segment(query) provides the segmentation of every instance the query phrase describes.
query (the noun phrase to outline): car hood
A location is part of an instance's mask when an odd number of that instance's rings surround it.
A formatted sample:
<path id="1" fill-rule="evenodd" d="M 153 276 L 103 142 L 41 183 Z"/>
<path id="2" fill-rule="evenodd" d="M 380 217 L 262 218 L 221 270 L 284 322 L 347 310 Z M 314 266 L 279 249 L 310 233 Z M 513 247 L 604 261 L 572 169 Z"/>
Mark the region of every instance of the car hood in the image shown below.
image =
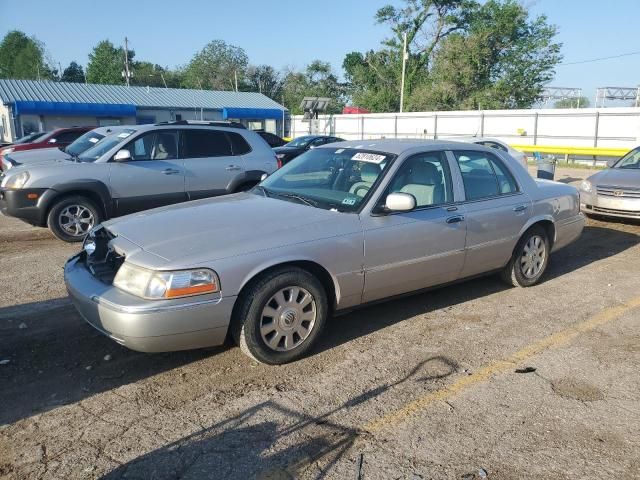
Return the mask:
<path id="1" fill-rule="evenodd" d="M 353 231 L 360 229 L 357 215 L 334 212 L 278 199 L 264 197 L 250 193 L 240 193 L 226 196 L 193 201 L 150 210 L 108 221 L 103 224 L 114 235 L 124 238 L 144 251 L 166 260 L 165 268 L 179 268 L 229 257 L 277 248 L 282 246 L 335 236 L 333 227 L 344 233 L 344 222 L 351 222 Z M 136 256 L 134 251 L 130 261 L 136 263 Z M 149 257 L 141 255 L 140 259 Z"/>
<path id="2" fill-rule="evenodd" d="M 5 158 L 10 160 L 13 164 L 34 164 L 52 161 L 71 159 L 72 157 L 68 154 L 57 148 L 50 148 L 46 149 L 40 149 L 20 151 L 13 152 L 5 156 Z"/>
<path id="3" fill-rule="evenodd" d="M 274 152 L 277 154 L 282 154 L 299 153 L 303 151 L 304 151 L 304 149 L 300 147 L 294 147 L 280 146 L 282 147 L 277 147 L 273 148 Z"/>
<path id="4" fill-rule="evenodd" d="M 640 169 L 630 169 L 612 168 L 597 173 L 589 178 L 590 182 L 596 185 L 609 186 L 623 187 L 640 188 Z"/>

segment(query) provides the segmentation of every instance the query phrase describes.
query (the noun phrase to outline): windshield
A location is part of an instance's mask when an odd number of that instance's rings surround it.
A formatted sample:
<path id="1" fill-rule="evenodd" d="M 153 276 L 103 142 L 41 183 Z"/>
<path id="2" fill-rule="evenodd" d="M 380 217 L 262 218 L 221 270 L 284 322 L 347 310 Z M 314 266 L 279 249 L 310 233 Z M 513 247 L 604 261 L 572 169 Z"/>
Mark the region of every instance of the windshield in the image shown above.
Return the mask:
<path id="1" fill-rule="evenodd" d="M 91 131 L 89 131 L 77 139 L 64 149 L 65 152 L 73 156 L 77 156 L 92 147 L 105 137 L 105 135 Z"/>
<path id="2" fill-rule="evenodd" d="M 304 147 L 317 137 L 313 136 L 303 136 L 297 138 L 286 144 L 283 146 L 290 147 Z"/>
<path id="3" fill-rule="evenodd" d="M 106 137 L 97 143 L 92 147 L 88 149 L 78 156 L 77 159 L 82 162 L 94 162 L 104 154 L 119 144 L 136 131 L 132 129 L 127 129 L 119 133 L 115 133 Z"/>
<path id="4" fill-rule="evenodd" d="M 17 144 L 23 144 L 32 142 L 46 134 L 46 132 L 35 132 L 24 136 L 18 139 L 14 142 L 12 143 Z"/>
<path id="5" fill-rule="evenodd" d="M 640 169 L 640 147 L 631 151 L 621 158 L 614 166 L 614 168 L 629 169 Z"/>
<path id="6" fill-rule="evenodd" d="M 351 148 L 318 148 L 305 153 L 275 172 L 261 183 L 255 193 L 263 191 L 265 195 L 299 202 L 322 208 L 348 212 L 356 211 L 364 202 L 376 181 L 382 176 L 395 156 L 390 154 Z"/>

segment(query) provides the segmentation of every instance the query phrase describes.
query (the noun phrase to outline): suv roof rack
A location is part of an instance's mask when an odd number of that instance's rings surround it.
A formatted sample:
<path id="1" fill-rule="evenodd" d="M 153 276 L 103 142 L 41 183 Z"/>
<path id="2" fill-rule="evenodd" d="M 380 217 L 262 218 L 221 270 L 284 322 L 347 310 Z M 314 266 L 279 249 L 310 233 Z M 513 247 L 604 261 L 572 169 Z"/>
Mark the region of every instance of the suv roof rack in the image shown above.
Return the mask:
<path id="1" fill-rule="evenodd" d="M 210 121 L 188 120 L 176 120 L 178 121 L 162 122 L 156 123 L 157 126 L 164 125 L 192 125 L 211 126 L 232 128 L 247 129 L 242 123 L 230 121 Z"/>

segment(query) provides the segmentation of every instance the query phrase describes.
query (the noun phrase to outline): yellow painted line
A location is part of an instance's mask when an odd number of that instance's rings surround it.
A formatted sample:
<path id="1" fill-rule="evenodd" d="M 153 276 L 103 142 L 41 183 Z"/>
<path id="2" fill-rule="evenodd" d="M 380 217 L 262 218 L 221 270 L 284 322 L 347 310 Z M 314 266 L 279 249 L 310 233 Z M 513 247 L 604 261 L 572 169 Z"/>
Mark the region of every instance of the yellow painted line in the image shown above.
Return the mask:
<path id="1" fill-rule="evenodd" d="M 568 146 L 531 145 L 514 144 L 510 147 L 525 152 L 530 152 L 551 153 L 577 155 L 596 156 L 600 156 L 621 157 L 631 150 L 627 148 L 586 147 Z"/>
<path id="2" fill-rule="evenodd" d="M 565 345 L 580 334 L 593 330 L 620 317 L 624 314 L 633 309 L 640 307 L 640 297 L 636 297 L 623 304 L 608 308 L 585 321 L 544 338 L 523 348 L 506 359 L 499 360 L 484 367 L 470 375 L 462 377 L 447 387 L 427 394 L 412 401 L 395 411 L 373 420 L 363 426 L 362 430 L 372 433 L 377 432 L 385 428 L 398 424 L 436 401 L 443 401 L 457 394 L 470 387 L 488 380 L 492 377 L 510 370 L 517 364 L 529 359 L 540 352 Z"/>

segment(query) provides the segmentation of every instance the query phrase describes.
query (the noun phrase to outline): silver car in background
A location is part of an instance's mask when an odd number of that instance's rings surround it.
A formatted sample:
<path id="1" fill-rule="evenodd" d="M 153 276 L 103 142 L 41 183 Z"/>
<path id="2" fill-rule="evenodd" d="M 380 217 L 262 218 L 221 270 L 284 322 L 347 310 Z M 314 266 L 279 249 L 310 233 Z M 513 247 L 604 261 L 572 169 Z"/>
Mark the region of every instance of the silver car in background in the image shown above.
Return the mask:
<path id="1" fill-rule="evenodd" d="M 229 332 L 245 353 L 258 361 L 270 364 L 287 363 L 305 354 L 317 340 L 329 315 L 373 302 L 496 271 L 508 284 L 524 287 L 535 285 L 546 271 L 550 254 L 578 238 L 584 227 L 577 188 L 559 183 L 534 180 L 517 160 L 494 149 L 456 142 L 431 141 L 369 140 L 329 144 L 304 153 L 247 192 L 164 207 L 105 222 L 90 232 L 82 251 L 66 263 L 64 276 L 71 299 L 86 321 L 122 345 L 145 352 L 187 349 L 222 344 Z"/>
<path id="2" fill-rule="evenodd" d="M 640 219 L 640 147 L 637 147 L 618 160 L 611 163 L 608 169 L 598 172 L 582 182 L 580 189 L 581 207 L 583 212 L 589 215 Z"/>

